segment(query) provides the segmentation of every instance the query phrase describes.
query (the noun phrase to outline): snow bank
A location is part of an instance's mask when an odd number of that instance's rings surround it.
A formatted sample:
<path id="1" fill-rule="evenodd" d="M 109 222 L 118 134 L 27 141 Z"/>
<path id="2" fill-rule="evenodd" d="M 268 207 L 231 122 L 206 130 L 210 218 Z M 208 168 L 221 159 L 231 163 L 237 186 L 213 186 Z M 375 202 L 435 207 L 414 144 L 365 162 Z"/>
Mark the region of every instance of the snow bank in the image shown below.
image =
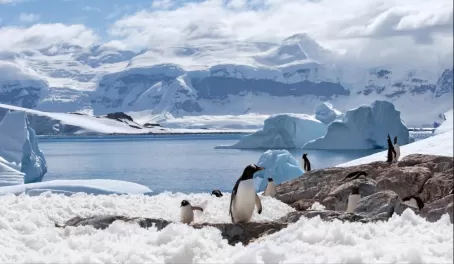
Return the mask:
<path id="1" fill-rule="evenodd" d="M 0 155 L 3 159 L 3 167 L 9 166 L 12 170 L 2 169 L 8 176 L 4 179 L 7 181 L 0 181 L 0 185 L 6 185 L 17 184 L 20 178 L 22 178 L 19 183 L 25 183 L 40 182 L 47 171 L 47 165 L 43 154 L 39 148 L 34 130 L 30 127 L 25 112 L 7 112 L 0 124 Z M 18 170 L 23 174 L 17 174 Z M 12 181 L 8 180 L 9 177 Z M 14 178 L 17 180 L 12 180 Z"/>
<path id="2" fill-rule="evenodd" d="M 256 185 L 259 192 L 266 190 L 267 178 L 272 177 L 275 183 L 278 184 L 298 177 L 302 175 L 303 171 L 300 166 L 297 160 L 286 150 L 268 150 L 261 155 L 257 164 L 258 165 L 263 167 L 266 169 L 264 171 L 260 171 L 254 174 L 255 180 Z"/>
<path id="3" fill-rule="evenodd" d="M 324 102 L 316 107 L 314 113 L 315 111 L 315 118 L 325 124 L 328 124 L 341 117 L 342 113 L 334 108 L 333 105 L 327 102 Z"/>
<path id="4" fill-rule="evenodd" d="M 134 224 L 117 221 L 105 230 L 97 230 L 90 226 L 59 228 L 54 228 L 54 222 L 61 223 L 76 215 L 86 217 L 95 214 L 116 214 L 132 216 L 160 217 L 170 220 L 179 221 L 179 204 L 183 198 L 194 204 L 203 204 L 205 209 L 203 213 L 195 212 L 195 222 L 228 222 L 228 194 L 221 198 L 211 197 L 207 194 L 179 194 L 165 193 L 155 196 L 131 195 L 119 196 L 114 195 L 106 196 L 76 195 L 71 197 L 60 195 L 50 194 L 33 197 L 8 195 L 0 197 L 1 210 L 0 219 L 1 250 L 0 262 L 7 263 L 43 262 L 48 263 L 113 263 L 121 262 L 130 263 L 444 263 L 453 263 L 453 229 L 447 216 L 434 223 L 427 222 L 409 210 L 404 212 L 401 216 L 393 216 L 388 222 L 368 223 L 353 223 L 336 221 L 326 222 L 317 217 L 312 219 L 303 218 L 296 223 L 276 233 L 260 239 L 246 246 L 239 245 L 231 246 L 221 238 L 220 230 L 210 227 L 196 230 L 187 225 L 176 223 L 168 226 L 159 232 L 154 228 L 144 229 Z M 279 218 L 291 208 L 270 197 L 262 197 L 264 212 L 260 215 L 254 213 L 253 220 L 260 221 Z"/>
<path id="5" fill-rule="evenodd" d="M 435 130 L 436 135 L 431 137 L 414 142 L 400 147 L 401 159 L 405 156 L 411 154 L 425 154 L 430 155 L 453 156 L 453 147 L 454 149 L 453 140 L 453 110 L 446 113 L 447 119 L 440 127 Z M 383 151 L 377 153 L 341 164 L 336 167 L 344 167 L 353 166 L 376 161 L 385 161 L 386 159 L 387 151 Z"/>
<path id="6" fill-rule="evenodd" d="M 396 110 L 393 104 L 389 102 L 376 100 L 369 106 L 363 106 L 347 111 L 341 121 L 335 121 L 329 125 L 326 135 L 320 138 L 310 141 L 302 147 L 305 149 L 364 149 L 387 148 L 387 135 L 389 134 L 393 140 L 396 135 L 400 146 L 410 143 L 410 138 L 408 129 L 400 118 L 400 112 Z"/>
<path id="7" fill-rule="evenodd" d="M 273 115 L 265 120 L 263 129 L 249 135 L 242 137 L 239 142 L 231 146 L 218 146 L 218 148 L 252 149 L 264 149 L 268 148 L 272 149 L 283 148 L 287 149 L 300 148 L 307 142 L 324 135 L 326 131 L 326 125 L 313 117 L 305 114 L 279 114 L 277 115 Z"/>
<path id="8" fill-rule="evenodd" d="M 140 194 L 152 192 L 148 187 L 135 183 L 123 181 L 115 180 L 93 179 L 88 180 L 58 180 L 42 182 L 0 187 L 0 194 L 19 194 L 24 193 L 33 196 L 38 195 L 44 192 L 49 192 L 70 195 L 77 193 L 82 193 L 98 195 L 105 194 Z"/>

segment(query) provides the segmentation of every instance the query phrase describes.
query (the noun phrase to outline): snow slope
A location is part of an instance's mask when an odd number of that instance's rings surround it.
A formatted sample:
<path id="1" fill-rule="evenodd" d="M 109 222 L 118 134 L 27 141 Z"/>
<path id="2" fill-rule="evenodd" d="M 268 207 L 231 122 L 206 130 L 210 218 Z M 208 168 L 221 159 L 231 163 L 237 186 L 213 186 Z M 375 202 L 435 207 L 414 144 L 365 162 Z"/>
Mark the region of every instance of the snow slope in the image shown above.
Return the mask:
<path id="1" fill-rule="evenodd" d="M 0 187 L 0 195 L 11 194 L 18 194 L 25 193 L 26 195 L 35 196 L 45 192 L 50 192 L 58 194 L 72 195 L 76 193 L 84 193 L 88 195 L 92 194 L 95 195 L 122 194 L 138 194 L 149 193 L 153 192 L 147 187 L 136 183 L 116 180 L 94 179 L 88 180 L 58 180 L 16 185 Z"/>
<path id="2" fill-rule="evenodd" d="M 179 204 L 183 198 L 206 209 L 203 213 L 195 212 L 195 222 L 228 222 L 229 194 L 217 199 L 207 194 L 196 194 L 164 193 L 156 196 L 130 195 L 95 196 L 82 194 L 69 197 L 63 195 L 49 194 L 33 197 L 8 195 L 0 197 L 0 234 L 3 238 L 0 242 L 0 262 L 17 263 L 31 262 L 54 263 L 113 263 L 121 262 L 132 263 L 390 263 L 434 263 L 447 264 L 453 262 L 453 230 L 447 214 L 436 223 L 430 223 L 416 215 L 410 210 L 405 211 L 402 216 L 393 216 L 388 222 L 368 223 L 343 223 L 339 221 L 325 222 L 318 218 L 308 219 L 304 218 L 277 233 L 268 236 L 246 246 L 239 245 L 233 246 L 228 245 L 226 240 L 222 240 L 220 230 L 213 228 L 205 228 L 197 230 L 183 224 L 175 223 L 158 232 L 155 228 L 144 229 L 136 225 L 117 221 L 104 230 L 97 230 L 89 226 L 79 227 L 55 228 L 55 222 L 61 223 L 76 215 L 85 217 L 97 214 L 115 214 L 133 216 L 160 217 L 178 222 L 179 214 Z M 276 219 L 293 209 L 270 197 L 262 197 L 264 210 L 260 216 L 254 213 L 253 220 L 258 221 Z"/>
<path id="3" fill-rule="evenodd" d="M 434 136 L 412 143 L 400 147 L 400 159 L 407 155 L 412 154 L 425 154 L 432 155 L 453 156 L 453 132 L 453 110 L 446 113 L 447 120 L 438 128 L 436 130 Z M 357 165 L 361 164 L 368 163 L 375 161 L 385 161 L 387 151 L 382 151 L 369 156 L 364 157 L 354 160 L 348 162 L 337 166 L 344 167 Z"/>

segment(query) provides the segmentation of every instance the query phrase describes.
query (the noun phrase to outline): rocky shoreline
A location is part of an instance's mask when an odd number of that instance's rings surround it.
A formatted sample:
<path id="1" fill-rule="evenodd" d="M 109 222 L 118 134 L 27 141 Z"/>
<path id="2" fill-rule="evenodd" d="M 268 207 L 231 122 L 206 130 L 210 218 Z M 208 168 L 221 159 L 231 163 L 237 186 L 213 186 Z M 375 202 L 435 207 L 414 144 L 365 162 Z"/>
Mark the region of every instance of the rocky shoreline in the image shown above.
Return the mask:
<path id="1" fill-rule="evenodd" d="M 394 214 L 400 214 L 408 208 L 428 221 L 433 222 L 439 220 L 441 216 L 447 213 L 453 223 L 453 196 L 452 191 L 454 179 L 453 170 L 453 157 L 413 154 L 405 157 L 397 163 L 377 162 L 342 168 L 338 167 L 310 171 L 300 177 L 276 186 L 276 199 L 292 206 L 296 210 L 275 221 L 265 222 L 254 222 L 243 224 L 222 223 L 218 224 L 206 223 L 195 223 L 190 226 L 198 229 L 209 226 L 219 229 L 223 238 L 227 240 L 230 245 L 234 245 L 239 242 L 246 245 L 265 235 L 274 233 L 297 221 L 302 217 L 311 218 L 319 216 L 324 221 L 336 220 L 363 223 L 379 221 L 386 221 Z M 94 216 L 86 218 L 75 217 L 67 221 L 64 225 L 56 224 L 56 227 L 77 226 L 90 225 L 98 229 L 105 229 L 113 222 L 118 220 L 137 223 L 145 229 L 153 226 L 159 230 L 173 222 L 162 219 L 135 218 L 111 215 L 106 216 Z M 352 186 L 359 186 L 361 198 L 354 214 L 345 213 L 348 197 Z M 418 196 L 424 202 L 424 207 L 420 209 L 409 202 L 404 202 L 403 198 L 411 195 Z M 355 171 L 366 171 L 368 176 L 348 181 L 343 180 L 348 174 Z M 308 209 L 316 202 L 324 206 L 325 210 L 312 210 Z"/>

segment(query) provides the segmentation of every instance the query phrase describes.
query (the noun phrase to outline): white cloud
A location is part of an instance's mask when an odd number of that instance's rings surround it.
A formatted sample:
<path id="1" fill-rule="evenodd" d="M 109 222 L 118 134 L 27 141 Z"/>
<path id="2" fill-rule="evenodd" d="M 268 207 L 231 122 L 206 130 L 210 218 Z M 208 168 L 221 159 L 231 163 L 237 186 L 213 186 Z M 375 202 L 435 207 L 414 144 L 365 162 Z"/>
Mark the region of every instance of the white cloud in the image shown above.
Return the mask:
<path id="1" fill-rule="evenodd" d="M 91 29 L 87 29 L 84 25 L 45 24 L 36 24 L 30 27 L 0 27 L 0 39 L 7 39 L 8 41 L 0 42 L 0 50 L 12 50 L 35 49 L 43 48 L 60 44 L 67 44 L 83 46 L 88 46 L 97 40 L 97 37 Z"/>
<path id="2" fill-rule="evenodd" d="M 40 16 L 39 14 L 27 13 L 20 13 L 19 18 L 20 21 L 23 22 L 34 22 L 38 20 L 39 20 Z"/>
<path id="3" fill-rule="evenodd" d="M 23 0 L 0 0 L 0 4 L 13 4 L 25 1 Z"/>
<path id="4" fill-rule="evenodd" d="M 116 21 L 109 32 L 113 38 L 122 39 L 129 47 L 162 47 L 218 40 L 249 40 L 277 42 L 290 35 L 305 32 L 322 44 L 337 50 L 345 50 L 351 54 L 363 54 L 372 53 L 372 56 L 387 58 L 403 52 L 407 54 L 409 50 L 415 51 L 433 52 L 440 50 L 452 49 L 452 46 L 445 46 L 453 37 L 453 2 L 444 0 L 396 0 L 347 0 L 343 1 L 333 0 L 309 1 L 293 0 L 207 0 L 199 3 L 187 2 L 173 9 L 141 11 Z M 162 0 L 159 2 L 170 5 L 173 1 Z M 418 48 L 423 43 L 424 47 Z"/>

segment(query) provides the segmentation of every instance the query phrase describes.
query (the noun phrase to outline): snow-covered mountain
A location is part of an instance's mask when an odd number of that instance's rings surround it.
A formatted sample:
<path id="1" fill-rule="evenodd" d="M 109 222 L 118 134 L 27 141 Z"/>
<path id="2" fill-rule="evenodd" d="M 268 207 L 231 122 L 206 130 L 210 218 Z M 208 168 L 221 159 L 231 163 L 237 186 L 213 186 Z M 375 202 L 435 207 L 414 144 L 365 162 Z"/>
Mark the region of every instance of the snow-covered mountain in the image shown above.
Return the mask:
<path id="1" fill-rule="evenodd" d="M 441 65 L 436 68 L 412 68 L 411 64 L 406 68 L 392 66 L 392 62 L 383 66 L 359 67 L 352 63 L 343 63 L 336 53 L 322 47 L 306 34 L 298 34 L 285 39 L 281 43 L 245 42 L 218 42 L 195 47 L 191 46 L 177 47 L 168 50 L 150 49 L 139 52 L 121 50 L 112 46 L 98 45 L 87 48 L 65 45 L 38 50 L 16 53 L 0 52 L 0 102 L 24 107 L 57 112 L 82 112 L 100 115 L 118 111 L 129 112 L 139 112 L 143 115 L 163 115 L 176 117 L 199 115 L 236 115 L 252 113 L 263 114 L 272 114 L 281 112 L 312 113 L 315 107 L 325 101 L 331 102 L 337 109 L 344 111 L 379 99 L 392 101 L 408 125 L 415 126 L 432 123 L 438 115 L 452 108 L 453 100 L 453 65 Z"/>

